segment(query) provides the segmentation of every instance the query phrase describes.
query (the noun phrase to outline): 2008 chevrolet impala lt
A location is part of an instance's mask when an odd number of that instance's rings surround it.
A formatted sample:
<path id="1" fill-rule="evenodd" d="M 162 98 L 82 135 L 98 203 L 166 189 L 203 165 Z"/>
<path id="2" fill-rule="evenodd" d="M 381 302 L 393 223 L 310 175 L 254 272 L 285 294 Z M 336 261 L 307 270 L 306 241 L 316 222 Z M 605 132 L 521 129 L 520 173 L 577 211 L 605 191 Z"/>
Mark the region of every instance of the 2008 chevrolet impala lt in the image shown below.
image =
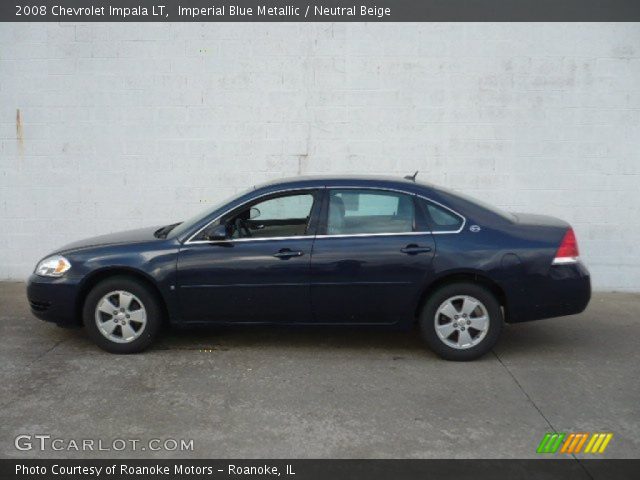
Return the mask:
<path id="1" fill-rule="evenodd" d="M 417 323 L 427 345 L 444 359 L 470 360 L 485 354 L 495 345 L 505 321 L 511 323 L 581 313 L 587 306 L 591 293 L 589 273 L 580 260 L 575 235 L 569 224 L 550 216 L 506 213 L 465 196 L 409 178 L 397 179 L 382 177 L 302 177 L 260 185 L 183 223 L 105 235 L 67 245 L 40 261 L 28 283 L 27 292 L 33 315 L 65 326 L 83 325 L 93 340 L 105 350 L 117 353 L 140 352 L 154 341 L 164 321 L 181 326 L 212 324 L 381 325 L 408 329 Z"/>

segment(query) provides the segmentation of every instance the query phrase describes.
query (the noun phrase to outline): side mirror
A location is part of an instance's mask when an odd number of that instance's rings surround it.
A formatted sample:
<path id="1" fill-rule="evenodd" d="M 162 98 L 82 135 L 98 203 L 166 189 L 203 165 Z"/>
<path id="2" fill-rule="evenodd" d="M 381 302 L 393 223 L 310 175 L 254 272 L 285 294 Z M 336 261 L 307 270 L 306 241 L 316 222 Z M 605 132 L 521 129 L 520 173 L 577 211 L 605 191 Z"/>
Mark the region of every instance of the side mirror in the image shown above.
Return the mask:
<path id="1" fill-rule="evenodd" d="M 208 227 L 204 230 L 203 235 L 204 239 L 210 241 L 218 241 L 225 240 L 229 238 L 227 226 L 226 224 L 221 224 L 217 225 L 213 225 Z"/>
<path id="2" fill-rule="evenodd" d="M 256 219 L 261 215 L 261 211 L 256 207 L 251 207 L 250 212 L 249 218 L 252 219 Z"/>

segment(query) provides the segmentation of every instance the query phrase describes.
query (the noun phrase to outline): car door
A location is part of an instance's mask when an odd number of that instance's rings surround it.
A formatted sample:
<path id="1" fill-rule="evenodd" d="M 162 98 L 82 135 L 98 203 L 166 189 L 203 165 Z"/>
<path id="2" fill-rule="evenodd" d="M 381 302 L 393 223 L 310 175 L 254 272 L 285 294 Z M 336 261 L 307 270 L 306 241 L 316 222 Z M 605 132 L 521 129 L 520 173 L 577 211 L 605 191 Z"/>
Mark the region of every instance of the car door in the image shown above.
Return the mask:
<path id="1" fill-rule="evenodd" d="M 327 188 L 318 231 L 314 244 L 311 267 L 311 298 L 315 321 L 319 323 L 392 324 L 412 319 L 420 291 L 431 273 L 431 264 L 435 249 L 433 237 L 426 227 L 413 195 L 401 192 L 379 189 Z"/>
<path id="2" fill-rule="evenodd" d="M 209 241 L 200 234 L 183 245 L 178 257 L 177 271 L 181 317 L 184 322 L 233 322 L 266 323 L 306 322 L 311 320 L 309 281 L 311 250 L 317 221 L 318 189 L 271 194 L 249 202 L 224 215 L 212 223 L 225 226 L 229 236 L 225 240 Z"/>

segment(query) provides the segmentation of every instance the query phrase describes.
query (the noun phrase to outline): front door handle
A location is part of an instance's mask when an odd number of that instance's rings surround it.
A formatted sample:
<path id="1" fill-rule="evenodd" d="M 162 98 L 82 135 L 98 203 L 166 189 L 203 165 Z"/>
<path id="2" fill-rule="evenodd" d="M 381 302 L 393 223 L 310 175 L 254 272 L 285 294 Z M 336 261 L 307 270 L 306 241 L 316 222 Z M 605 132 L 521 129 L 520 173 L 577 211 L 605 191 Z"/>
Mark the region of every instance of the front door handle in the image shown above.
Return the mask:
<path id="1" fill-rule="evenodd" d="M 431 247 L 425 246 L 420 246 L 416 244 L 410 244 L 400 249 L 402 253 L 413 255 L 421 253 L 426 253 L 432 251 Z"/>
<path id="2" fill-rule="evenodd" d="M 287 248 L 283 249 L 282 249 L 277 252 L 273 254 L 274 257 L 282 259 L 288 259 L 292 257 L 298 257 L 303 255 L 305 254 L 301 251 L 293 251 Z"/>

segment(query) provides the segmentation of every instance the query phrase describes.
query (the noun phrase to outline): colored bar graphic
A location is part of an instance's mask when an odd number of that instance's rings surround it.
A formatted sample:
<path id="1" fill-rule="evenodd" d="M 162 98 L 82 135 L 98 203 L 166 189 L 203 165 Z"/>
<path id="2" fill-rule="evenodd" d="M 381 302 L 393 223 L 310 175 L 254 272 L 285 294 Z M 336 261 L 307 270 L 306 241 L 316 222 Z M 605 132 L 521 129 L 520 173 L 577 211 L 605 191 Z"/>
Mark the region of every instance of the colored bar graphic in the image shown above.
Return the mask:
<path id="1" fill-rule="evenodd" d="M 579 453 L 584 443 L 588 437 L 588 433 L 577 433 L 575 434 L 570 434 L 564 444 L 560 452 L 560 453 L 564 453 L 569 454 Z"/>
<path id="2" fill-rule="evenodd" d="M 566 435 L 565 433 L 547 433 L 538 446 L 537 453 L 555 453 L 558 449 L 562 443 Z"/>
<path id="3" fill-rule="evenodd" d="M 604 434 L 598 434 L 597 433 L 598 437 L 595 443 L 592 448 L 591 453 L 595 453 L 599 450 L 601 443 L 606 435 Z"/>
<path id="4" fill-rule="evenodd" d="M 608 433 L 605 438 L 602 444 L 598 453 L 603 453 L 607 447 L 613 436 L 613 434 L 612 433 Z"/>
<path id="5" fill-rule="evenodd" d="M 586 442 L 586 447 L 583 453 L 600 454 L 605 451 L 613 436 L 613 433 L 603 433 L 599 432 L 594 434 L 586 433 L 572 433 L 568 434 L 562 433 L 546 433 L 535 452 L 545 454 L 561 453 L 566 454 L 579 454 Z"/>
<path id="6" fill-rule="evenodd" d="M 576 446 L 571 453 L 580 453 L 580 452 L 588 437 L 588 433 L 582 433 L 584 434 L 580 434 L 581 438 Z"/>
<path id="7" fill-rule="evenodd" d="M 575 440 L 577 435 L 572 433 L 573 434 L 569 434 L 561 449 L 560 453 L 569 453 L 573 448 Z"/>
<path id="8" fill-rule="evenodd" d="M 598 434 L 594 434 L 589 441 L 586 448 L 585 449 L 585 453 L 591 453 L 591 450 L 593 446 L 597 440 L 599 436 Z"/>
<path id="9" fill-rule="evenodd" d="M 538 447 L 536 451 L 538 453 L 545 453 L 545 451 L 546 445 L 550 438 L 552 434 L 548 433 L 547 432 L 543 438 Z"/>
<path id="10" fill-rule="evenodd" d="M 606 449 L 613 436 L 613 433 L 594 433 L 587 446 L 584 453 L 603 453 Z"/>

